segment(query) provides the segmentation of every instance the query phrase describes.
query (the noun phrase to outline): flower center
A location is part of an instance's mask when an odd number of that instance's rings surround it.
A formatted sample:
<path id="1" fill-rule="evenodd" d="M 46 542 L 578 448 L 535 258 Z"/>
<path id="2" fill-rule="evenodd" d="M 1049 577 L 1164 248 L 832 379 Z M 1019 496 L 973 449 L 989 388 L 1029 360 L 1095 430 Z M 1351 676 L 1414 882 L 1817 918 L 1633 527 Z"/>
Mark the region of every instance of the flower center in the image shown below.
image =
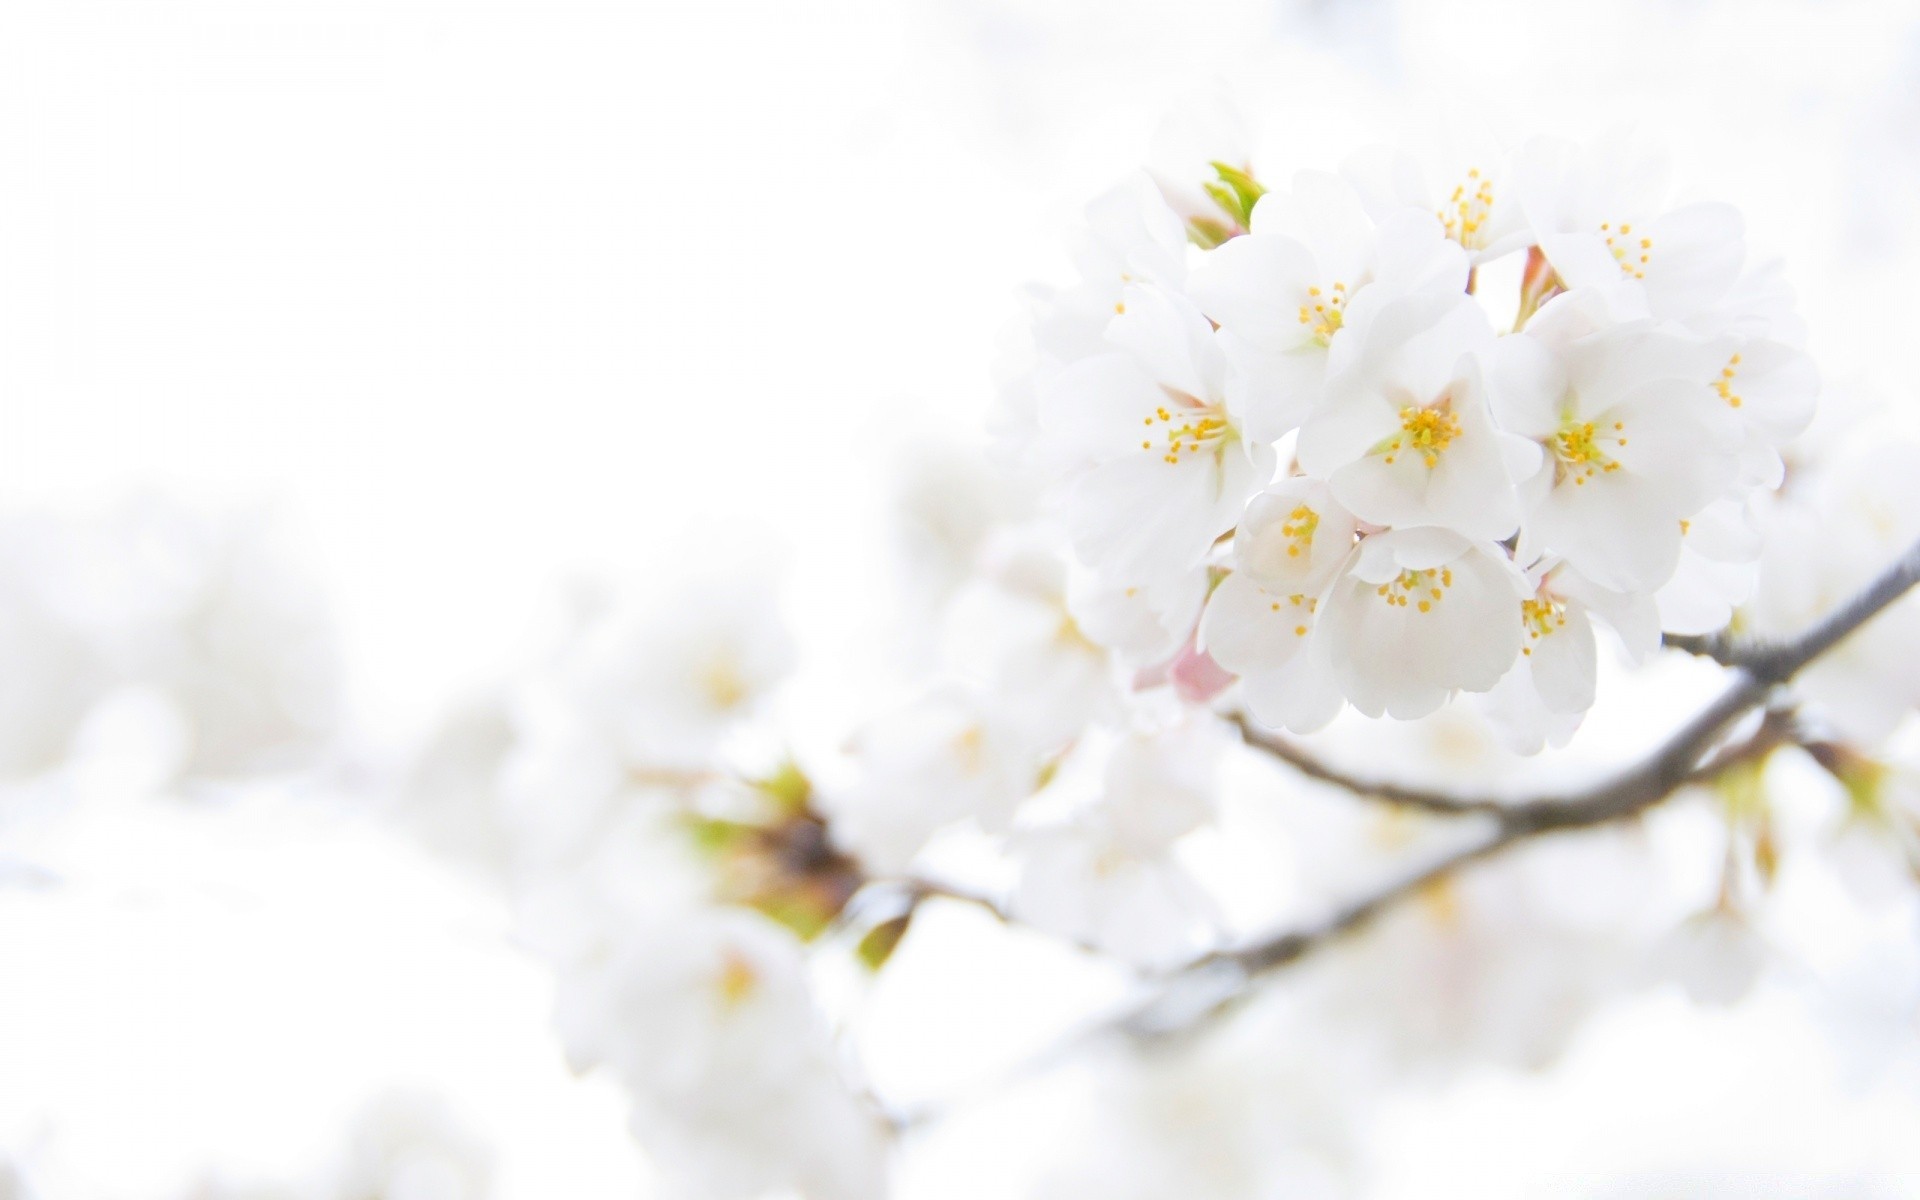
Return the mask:
<path id="1" fill-rule="evenodd" d="M 736 663 L 729 657 L 720 657 L 710 662 L 703 668 L 699 682 L 707 699 L 716 710 L 724 712 L 738 708 L 749 698 L 750 688 Z"/>
<path id="2" fill-rule="evenodd" d="M 1718 396 L 1731 407 L 1738 408 L 1743 405 L 1743 398 L 1733 390 L 1738 368 L 1742 357 L 1737 353 L 1732 355 L 1728 363 L 1722 370 L 1718 379 L 1714 382 L 1713 387 Z"/>
<path id="3" fill-rule="evenodd" d="M 1624 277 L 1637 280 L 1644 278 L 1653 245 L 1652 239 L 1644 235 L 1634 236 L 1632 223 L 1622 223 L 1616 228 L 1610 223 L 1602 223 L 1600 227 L 1608 250 L 1621 269 Z"/>
<path id="4" fill-rule="evenodd" d="M 1314 340 L 1324 347 L 1344 324 L 1344 308 L 1348 299 L 1348 291 L 1345 283 L 1336 281 L 1326 290 L 1316 286 L 1309 287 L 1307 301 L 1299 306 L 1298 320 L 1301 325 L 1309 327 Z"/>
<path id="5" fill-rule="evenodd" d="M 1570 477 L 1576 485 L 1582 485 L 1597 474 L 1616 472 L 1621 465 L 1600 447 L 1602 443 L 1610 443 L 1616 447 L 1624 447 L 1628 440 L 1619 434 L 1624 428 L 1623 423 L 1615 421 L 1610 432 L 1597 432 L 1594 423 L 1569 421 L 1549 440 L 1548 447 L 1555 456 L 1556 484 Z"/>
<path id="6" fill-rule="evenodd" d="M 1534 597 L 1522 601 L 1522 618 L 1529 640 L 1537 641 L 1567 624 L 1565 605 L 1543 592 Z M 1531 646 L 1523 646 L 1522 653 L 1529 656 L 1533 653 Z"/>
<path id="7" fill-rule="evenodd" d="M 1431 468 L 1437 465 L 1440 455 L 1461 432 L 1460 419 L 1452 412 L 1450 398 L 1444 397 L 1431 405 L 1409 405 L 1402 408 L 1400 414 L 1401 431 L 1388 439 L 1384 446 L 1384 461 L 1391 465 L 1402 448 L 1408 448 L 1421 456 L 1426 466 Z"/>
<path id="8" fill-rule="evenodd" d="M 759 985 L 759 977 L 752 964 L 741 954 L 731 950 L 725 953 L 715 984 L 724 1006 L 728 1008 L 736 1008 L 750 998 Z"/>
<path id="9" fill-rule="evenodd" d="M 1404 570 L 1394 579 L 1377 586 L 1376 593 L 1391 607 L 1405 608 L 1412 604 L 1420 613 L 1428 612 L 1444 598 L 1444 594 L 1453 584 L 1453 576 L 1450 568 L 1421 570 Z"/>
<path id="10" fill-rule="evenodd" d="M 1163 460 L 1170 465 L 1179 463 L 1183 456 L 1191 456 L 1205 450 L 1215 452 L 1235 434 L 1222 405 L 1209 405 L 1187 394 L 1167 389 L 1174 406 L 1160 406 L 1142 421 L 1152 431 L 1157 425 L 1164 440 Z M 1151 435 L 1140 442 L 1143 450 L 1154 449 L 1155 439 Z"/>
<path id="11" fill-rule="evenodd" d="M 964 775 L 972 776 L 981 774 L 986 764 L 986 731 L 977 724 L 971 724 L 952 739 L 950 746 L 955 761 Z"/>
<path id="12" fill-rule="evenodd" d="M 1300 505 L 1289 513 L 1287 522 L 1282 525 L 1281 533 L 1288 541 L 1286 553 L 1289 558 L 1300 558 L 1310 546 L 1319 522 L 1319 515 L 1310 506 Z"/>
<path id="13" fill-rule="evenodd" d="M 1447 237 L 1468 249 L 1483 249 L 1485 240 L 1481 233 L 1491 214 L 1494 202 L 1493 184 L 1477 167 L 1469 169 L 1463 182 L 1455 187 L 1445 205 L 1437 213 Z"/>

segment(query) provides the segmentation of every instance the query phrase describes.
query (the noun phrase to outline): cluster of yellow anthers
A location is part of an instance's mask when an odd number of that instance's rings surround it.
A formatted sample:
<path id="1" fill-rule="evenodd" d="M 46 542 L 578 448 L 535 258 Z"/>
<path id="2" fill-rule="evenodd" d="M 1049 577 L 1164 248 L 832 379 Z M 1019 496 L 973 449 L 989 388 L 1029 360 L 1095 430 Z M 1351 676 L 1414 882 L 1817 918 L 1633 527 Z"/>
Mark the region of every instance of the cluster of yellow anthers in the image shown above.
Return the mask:
<path id="1" fill-rule="evenodd" d="M 1281 531 L 1283 536 L 1288 539 L 1287 554 L 1290 558 L 1299 558 L 1310 545 L 1319 523 L 1319 514 L 1308 505 L 1300 505 L 1289 513 L 1287 522 L 1282 525 Z"/>
<path id="2" fill-rule="evenodd" d="M 1387 441 L 1384 447 L 1384 463 L 1393 464 L 1399 451 L 1408 446 L 1421 455 L 1427 467 L 1431 468 L 1437 465 L 1440 453 L 1462 432 L 1458 416 L 1452 410 L 1450 400 L 1443 398 L 1433 404 L 1405 406 L 1400 411 L 1401 432 Z"/>
<path id="3" fill-rule="evenodd" d="M 1632 237 L 1632 224 L 1623 222 L 1616 232 L 1610 223 L 1602 223 L 1600 228 L 1605 238 L 1606 245 L 1625 276 L 1634 279 L 1644 279 L 1646 267 L 1650 261 L 1650 251 L 1653 244 L 1651 238 L 1643 235 L 1637 239 L 1637 244 Z"/>
<path id="4" fill-rule="evenodd" d="M 1537 640 L 1552 633 L 1567 624 L 1565 605 L 1543 595 L 1523 600 L 1522 605 L 1523 622 L 1530 640 Z M 1532 646 L 1523 646 L 1522 653 L 1528 656 L 1532 654 Z"/>
<path id="5" fill-rule="evenodd" d="M 1308 288 L 1308 302 L 1299 306 L 1298 319 L 1300 324 L 1311 326 L 1314 338 L 1324 347 L 1344 323 L 1344 308 L 1349 297 L 1344 282 L 1333 282 L 1326 291 L 1314 285 Z"/>
<path id="6" fill-rule="evenodd" d="M 1739 354 L 1735 352 L 1721 372 L 1719 377 L 1713 385 L 1716 392 L 1730 407 L 1739 408 L 1743 402 L 1742 397 L 1733 391 L 1733 385 L 1741 359 Z"/>
<path id="7" fill-rule="evenodd" d="M 1412 602 L 1420 612 L 1427 612 L 1443 598 L 1445 590 L 1453 585 L 1453 576 L 1449 567 L 1436 570 L 1404 570 L 1394 579 L 1377 587 L 1376 593 L 1391 606 L 1406 607 Z"/>
<path id="8" fill-rule="evenodd" d="M 1171 426 L 1165 430 L 1167 445 L 1163 458 L 1167 464 L 1177 464 L 1182 454 L 1198 453 L 1202 445 L 1209 445 L 1229 432 L 1229 422 L 1210 408 L 1196 407 L 1196 414 L 1177 426 L 1171 425 L 1175 417 L 1164 405 L 1143 419 L 1143 424 L 1151 428 L 1157 422 Z M 1143 439 L 1141 449 L 1152 449 L 1152 439 Z"/>
<path id="9" fill-rule="evenodd" d="M 1570 473 L 1576 486 L 1582 485 L 1597 473 L 1611 473 L 1620 469 L 1620 465 L 1601 450 L 1598 443 L 1603 440 L 1611 441 L 1617 448 L 1627 446 L 1627 439 L 1619 434 L 1625 425 L 1617 420 L 1612 426 L 1614 437 L 1597 434 L 1593 422 L 1567 423 L 1552 439 L 1550 447 L 1556 458 L 1556 466 L 1561 478 Z"/>
<path id="10" fill-rule="evenodd" d="M 1469 168 L 1464 181 L 1455 187 L 1445 207 L 1437 213 L 1448 238 L 1470 249 L 1482 248 L 1478 235 L 1488 220 L 1494 205 L 1493 183 L 1477 168 Z"/>
<path id="11" fill-rule="evenodd" d="M 1285 602 L 1297 610 L 1304 609 L 1309 616 L 1317 610 L 1317 598 L 1297 593 L 1287 597 Z M 1306 623 L 1295 625 L 1294 632 L 1296 636 L 1304 637 L 1310 628 Z M 1278 613 L 1282 610 L 1282 602 L 1277 600 L 1270 604 L 1271 611 Z"/>

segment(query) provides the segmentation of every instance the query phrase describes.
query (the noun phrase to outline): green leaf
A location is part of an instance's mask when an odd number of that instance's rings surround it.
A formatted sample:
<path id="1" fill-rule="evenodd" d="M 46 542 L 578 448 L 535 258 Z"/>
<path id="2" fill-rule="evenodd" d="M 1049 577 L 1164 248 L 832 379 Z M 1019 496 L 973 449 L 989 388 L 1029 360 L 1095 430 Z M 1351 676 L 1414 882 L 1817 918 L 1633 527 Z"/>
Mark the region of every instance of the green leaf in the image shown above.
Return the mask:
<path id="1" fill-rule="evenodd" d="M 755 781 L 754 786 L 771 799 L 780 811 L 791 814 L 799 814 L 808 811 L 812 794 L 811 781 L 795 762 L 787 759 L 769 777 Z"/>
<path id="2" fill-rule="evenodd" d="M 763 896 L 755 899 L 751 905 L 764 915 L 786 927 L 804 942 L 809 942 L 824 932 L 831 922 L 833 914 L 823 911 L 819 905 L 811 902 L 804 895 L 789 893 Z"/>
<path id="3" fill-rule="evenodd" d="M 912 920 L 912 910 L 874 925 L 863 935 L 856 948 L 856 957 L 870 971 L 877 972 L 886 964 L 904 936 Z"/>
<path id="4" fill-rule="evenodd" d="M 695 814 L 687 814 L 683 820 L 696 849 L 704 854 L 719 855 L 731 851 L 745 839 L 756 835 L 759 829 L 752 825 Z"/>

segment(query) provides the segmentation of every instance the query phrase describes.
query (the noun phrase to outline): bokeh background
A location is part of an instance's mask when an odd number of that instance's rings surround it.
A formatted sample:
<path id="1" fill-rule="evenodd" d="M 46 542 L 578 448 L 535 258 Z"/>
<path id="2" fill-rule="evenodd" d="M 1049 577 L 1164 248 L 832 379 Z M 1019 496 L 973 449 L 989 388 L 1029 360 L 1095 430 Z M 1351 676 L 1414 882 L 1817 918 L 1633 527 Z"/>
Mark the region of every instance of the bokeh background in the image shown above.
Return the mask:
<path id="1" fill-rule="evenodd" d="M 1738 203 L 1758 253 L 1784 256 L 1832 402 L 1913 405 L 1920 229 L 1920 4 L 1880 0 L 1187 0 L 288 0 L 280 2 L 13 0 L 0 6 L 0 498 L 9 586 L 146 603 L 179 580 L 113 564 L 130 527 L 189 542 L 194 559 L 289 600 L 307 666 L 258 683 L 322 769 L 206 784 L 181 803 L 132 800 L 187 750 L 139 690 L 90 715 L 60 798 L 15 788 L 0 811 L 0 1146 L 37 1163 L 62 1197 L 173 1196 L 212 1170 L 269 1175 L 322 1155 L 371 1097 L 394 1085 L 446 1095 L 495 1147 L 506 1197 L 644 1196 L 646 1174 L 610 1086 L 567 1076 L 547 1028 L 548 982 L 511 944 L 499 903 L 391 836 L 356 807 L 457 706 L 513 670 L 591 580 L 642 586 L 743 559 L 778 564 L 824 728 L 848 722 L 901 666 L 902 640 L 874 635 L 899 612 L 893 499 L 982 438 L 996 344 L 1025 281 L 1064 273 L 1064 236 L 1083 201 L 1139 162 L 1154 124 L 1184 96 L 1224 87 L 1248 118 L 1263 174 L 1321 166 L 1450 111 L 1517 138 L 1638 122 L 1669 139 L 1691 191 Z M 1477 1196 L 1532 1196 L 1567 1171 L 1667 1180 L 1760 1173 L 1775 1191 L 1919 1170 L 1920 1096 L 1909 1086 L 1850 1087 L 1850 1064 L 1802 1010 L 1764 994 L 1726 1014 L 1651 995 L 1604 1018 L 1550 1074 L 1479 1074 L 1394 1109 L 1375 1137 L 1393 1148 L 1381 1195 L 1432 1196 L 1434 1179 L 1474 1178 Z M 17 722 L 74 669 L 31 623 L 7 628 Z M 47 579 L 49 539 L 98 541 L 85 560 L 126 582 Z M 33 816 L 76 795 L 89 804 L 54 824 Z M 181 513 L 220 514 L 213 543 Z"/>

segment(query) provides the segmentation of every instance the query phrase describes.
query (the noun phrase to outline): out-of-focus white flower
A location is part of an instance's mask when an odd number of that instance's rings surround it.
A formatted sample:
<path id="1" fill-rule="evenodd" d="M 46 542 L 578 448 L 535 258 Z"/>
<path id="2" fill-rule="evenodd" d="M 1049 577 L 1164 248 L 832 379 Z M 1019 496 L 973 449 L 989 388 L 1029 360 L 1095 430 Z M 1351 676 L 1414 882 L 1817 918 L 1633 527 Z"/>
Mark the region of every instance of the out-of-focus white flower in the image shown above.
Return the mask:
<path id="1" fill-rule="evenodd" d="M 1160 289 L 1136 285 L 1125 292 L 1125 310 L 1107 329 L 1112 351 L 1069 366 L 1042 385 L 1042 426 L 1048 436 L 1073 449 L 1086 465 L 1060 483 L 1063 514 L 1077 554 L 1108 581 L 1123 586 L 1146 586 L 1186 574 L 1201 562 L 1217 537 L 1233 528 L 1247 497 L 1270 479 L 1275 458 L 1271 448 L 1248 440 L 1224 396 L 1225 364 L 1209 321 L 1183 297 Z"/>
<path id="2" fill-rule="evenodd" d="M 1821 972 L 1820 987 L 1814 991 L 1815 1012 L 1838 1051 L 1846 1078 L 1855 1088 L 1865 1088 L 1883 1079 L 1909 1078 L 1920 1056 L 1920 930 L 1920 905 L 1909 903 L 1868 925 L 1838 961 Z"/>
<path id="3" fill-rule="evenodd" d="M 1626 988 L 1655 931 L 1670 928 L 1676 901 L 1642 838 L 1632 833 L 1592 833 L 1579 838 L 1545 842 L 1423 890 L 1414 902 L 1386 916 L 1362 937 L 1325 950 L 1295 975 L 1321 1037 L 1354 1037 L 1400 1071 L 1482 1061 L 1536 1069 L 1551 1062 L 1594 1009 Z"/>
<path id="4" fill-rule="evenodd" d="M 1168 112 L 1150 138 L 1145 168 L 1171 209 L 1189 228 L 1197 224 L 1226 235 L 1245 231 L 1226 227 L 1231 216 L 1222 209 L 1210 187 L 1218 187 L 1215 163 L 1250 173 L 1248 132 L 1234 103 L 1224 89 L 1215 88 L 1186 97 Z"/>
<path id="5" fill-rule="evenodd" d="M 1748 917 L 1724 905 L 1718 905 L 1684 921 L 1650 951 L 1650 968 L 1657 977 L 1676 980 L 1694 1003 L 1725 1007 L 1742 1000 L 1754 987 L 1772 956 L 1771 949 Z"/>
<path id="6" fill-rule="evenodd" d="M 1494 686 L 1519 656 L 1524 638 L 1513 612 L 1530 593 L 1525 578 L 1496 546 L 1474 542 L 1446 530 L 1426 527 L 1375 534 L 1362 541 L 1347 572 L 1332 587 L 1321 607 L 1318 636 L 1328 639 L 1328 660 L 1342 695 L 1362 713 L 1408 719 L 1435 711 L 1455 690 L 1486 691 Z"/>
<path id="7" fill-rule="evenodd" d="M 1135 733 L 1122 738 L 1109 750 L 1095 796 L 1063 822 L 1018 834 L 1013 843 L 1021 874 L 1010 905 L 1024 921 L 1145 966 L 1171 966 L 1193 955 L 1218 938 L 1218 911 L 1208 894 L 1171 853 L 1176 842 L 1209 821 L 1214 812 L 1216 767 L 1225 744 L 1220 731 L 1209 723 L 1190 723 L 1151 733 Z"/>
<path id="8" fill-rule="evenodd" d="M 1069 823 L 1023 833 L 1012 844 L 1020 865 L 1020 878 L 1010 903 L 1018 918 L 1032 926 L 1145 967 L 1173 968 L 1214 944 L 1221 934 L 1216 903 L 1187 869 L 1164 851 L 1146 852 L 1129 843 L 1106 812 L 1096 809 L 1076 816 Z"/>
<path id="9" fill-rule="evenodd" d="M 897 475 L 890 511 L 893 544 L 900 563 L 902 588 L 907 602 L 901 619 L 912 624 L 907 632 L 914 641 L 934 623 L 932 617 L 975 573 L 981 551 L 997 529 L 1023 515 L 1030 501 L 1013 472 L 998 468 L 984 453 L 938 444 L 911 448 Z"/>
<path id="10" fill-rule="evenodd" d="M 1112 652 L 1123 665 L 1139 668 L 1163 663 L 1176 652 L 1192 632 L 1207 596 L 1208 571 L 1201 567 L 1158 583 L 1137 586 L 1120 586 L 1104 582 L 1096 572 L 1076 566 L 1070 568 L 1066 603 L 1079 628 L 1095 641 Z"/>
<path id="11" fill-rule="evenodd" d="M 716 586 L 692 586 L 649 610 L 611 610 L 589 619 L 559 664 L 557 675 L 577 710 L 610 738 L 630 765 L 643 768 L 697 767 L 707 764 L 723 735 L 753 711 L 788 674 L 796 652 L 779 614 L 771 586 L 761 581 L 738 581 Z"/>
<path id="12" fill-rule="evenodd" d="M 1720 303 L 1738 279 L 1744 260 L 1744 224 L 1739 211 L 1725 204 L 1698 202 L 1675 206 L 1667 158 L 1621 131 L 1584 146 L 1542 138 L 1523 147 L 1515 170 L 1520 199 L 1538 245 L 1568 288 L 1603 287 L 1623 315 L 1645 315 L 1668 320 L 1688 320 Z"/>
<path id="13" fill-rule="evenodd" d="M 380 1197 L 384 1200 L 485 1200 L 495 1194 L 493 1151 L 486 1142 L 462 1123 L 441 1098 L 425 1093 L 393 1092 L 377 1099 L 354 1122 L 346 1154 L 327 1193 L 341 1198 Z"/>
<path id="14" fill-rule="evenodd" d="M 1514 189 L 1507 151 L 1484 129 L 1462 129 L 1421 144 L 1416 150 L 1388 147 L 1371 148 L 1349 158 L 1342 168 L 1378 221 L 1404 208 L 1416 208 L 1436 215 L 1446 237 L 1460 245 L 1474 264 L 1490 261 L 1530 243 L 1532 235 Z"/>
<path id="15" fill-rule="evenodd" d="M 989 830 L 1004 831 L 1016 808 L 1035 790 L 1042 767 L 1040 753 L 1027 731 L 998 709 L 989 696 L 963 687 L 936 690 L 871 722 L 851 744 L 857 776 L 848 786 L 826 788 L 820 800 L 839 845 L 875 871 L 886 875 L 902 871 L 939 829 L 971 818 Z"/>
<path id="16" fill-rule="evenodd" d="M 1357 1129 L 1362 1127 L 1366 1066 L 1345 1044 L 1332 1045 L 1284 995 L 1268 994 L 1202 1036 L 1171 1047 L 1126 1047 L 1095 1063 L 1086 1082 L 1088 1096 L 1075 1106 L 1070 1136 L 1059 1138 L 1054 1158 L 1031 1196 L 1097 1196 L 1105 1200 L 1150 1200 L 1170 1196 L 1204 1196 L 1212 1200 L 1341 1200 L 1356 1194 Z"/>
<path id="17" fill-rule="evenodd" d="M 1158 187 L 1145 175 L 1135 174 L 1094 200 L 1086 207 L 1085 239 L 1075 255 L 1089 306 L 1104 317 L 1123 311 L 1125 290 L 1137 284 L 1157 285 L 1177 292 L 1187 280 L 1188 242 L 1178 213 L 1168 205 Z"/>
<path id="18" fill-rule="evenodd" d="M 10 668 L 0 675 L 0 772 L 24 774 L 48 768 L 67 756 L 76 732 L 95 707 L 133 689 L 169 711 L 161 723 L 178 742 L 166 767 L 187 775 L 225 777 L 295 766 L 315 753 L 332 733 L 337 717 L 339 665 L 332 627 L 316 588 L 291 564 L 277 533 L 266 521 L 245 515 L 201 513 L 159 496 L 135 496 L 95 516 L 11 517 L 0 523 L 0 651 Z"/>
<path id="19" fill-rule="evenodd" d="M 1350 335 L 1359 340 L 1347 366 L 1329 385 L 1329 399 L 1302 427 L 1298 450 L 1300 466 L 1309 474 L 1327 480 L 1335 498 L 1361 520 L 1385 526 L 1441 526 L 1473 538 L 1496 540 L 1512 534 L 1519 518 L 1511 472 L 1538 459 L 1530 448 L 1493 425 L 1476 353 L 1491 347 L 1495 338 L 1482 309 L 1466 295 L 1421 295 L 1390 302 Z"/>
<path id="20" fill-rule="evenodd" d="M 1301 173 L 1289 191 L 1268 193 L 1255 208 L 1252 234 L 1234 239 L 1210 253 L 1191 281 L 1190 294 L 1222 329 L 1221 344 L 1233 370 L 1227 392 L 1253 438 L 1270 441 L 1301 425 L 1321 404 L 1329 378 L 1352 349 L 1349 325 L 1358 313 L 1408 294 L 1462 295 L 1467 277 L 1466 258 L 1430 215 L 1404 209 L 1375 226 L 1349 183 L 1334 174 Z"/>
<path id="21" fill-rule="evenodd" d="M 504 812 L 500 791 L 502 773 L 518 741 L 515 726 L 505 703 L 497 698 L 470 702 L 445 717 L 415 759 L 392 815 L 433 851 L 503 880 L 518 849 Z"/>
<path id="22" fill-rule="evenodd" d="M 1920 536 L 1920 476 L 1909 468 L 1914 450 L 1897 436 L 1876 435 L 1869 428 L 1858 442 L 1838 451 L 1824 469 L 1785 497 L 1768 518 L 1758 583 L 1747 613 L 1753 633 L 1762 636 L 1794 636 L 1847 600 Z M 1911 665 L 1920 659 L 1920 598 L 1910 593 L 1796 676 L 1792 686 L 1824 720 L 1863 745 L 1874 745 L 1891 733 L 1903 716 L 1920 705 L 1920 674 Z"/>
<path id="23" fill-rule="evenodd" d="M 1091 640 L 1070 611 L 1067 594 L 1068 558 L 1065 547 L 1037 529 L 1009 531 L 984 550 L 979 575 L 956 595 L 942 619 L 947 660 L 959 676 L 983 687 L 1010 722 L 1024 726 L 1035 746 L 1065 741 L 1108 703 L 1113 693 L 1112 660 L 1104 647 Z"/>
<path id="24" fill-rule="evenodd" d="M 585 920 L 576 936 L 548 944 L 560 972 L 556 1020 L 569 1057 L 580 1070 L 604 1066 L 622 1082 L 634 1099 L 634 1129 L 680 1194 L 711 1200 L 744 1200 L 789 1188 L 828 1200 L 863 1200 L 883 1194 L 885 1141 L 878 1120 L 865 1112 L 840 1078 L 834 1053 L 808 986 L 799 942 L 787 931 L 750 910 L 707 907 L 636 895 L 608 906 L 581 895 L 567 909 Z"/>

